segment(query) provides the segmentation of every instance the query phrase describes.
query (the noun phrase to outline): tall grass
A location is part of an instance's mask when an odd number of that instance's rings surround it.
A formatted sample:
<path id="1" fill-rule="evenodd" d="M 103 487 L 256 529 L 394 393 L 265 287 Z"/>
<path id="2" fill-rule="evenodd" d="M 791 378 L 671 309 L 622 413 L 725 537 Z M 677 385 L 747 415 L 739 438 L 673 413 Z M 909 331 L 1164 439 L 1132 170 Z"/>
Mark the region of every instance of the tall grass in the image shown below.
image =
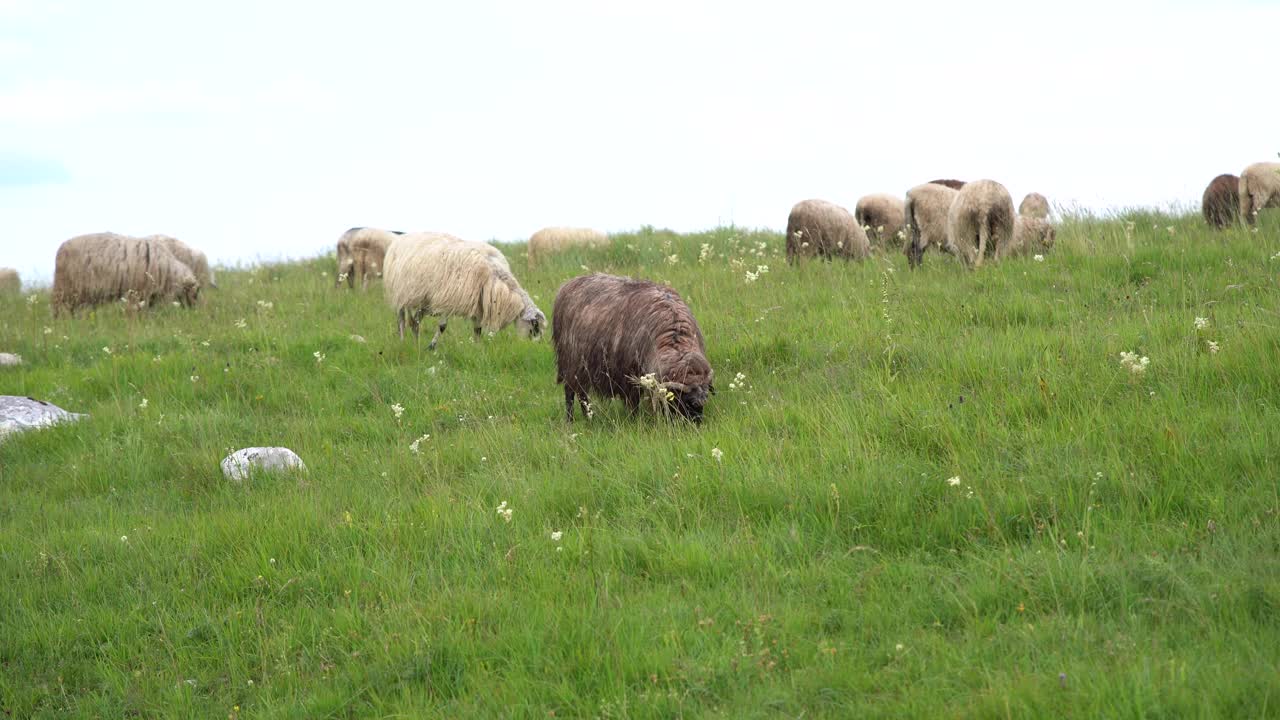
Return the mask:
<path id="1" fill-rule="evenodd" d="M 162 307 L 138 315 L 110 305 L 75 319 L 51 320 L 45 294 L 0 300 L 0 350 L 21 353 L 25 366 L 0 370 L 0 392 L 44 398 L 92 418 L 0 443 L 0 707 L 11 717 L 877 717 L 881 716 L 1260 717 L 1280 715 L 1280 327 L 1277 287 L 1280 218 L 1264 216 L 1260 231 L 1209 232 L 1196 217 L 1133 213 L 1113 218 L 1069 217 L 1053 253 L 968 272 L 932 253 L 915 273 L 897 252 L 857 264 L 785 264 L 780 235 L 732 228 L 685 236 L 649 228 L 615 238 L 612 248 L 559 256 L 530 271 L 520 246 L 503 247 L 525 286 L 548 315 L 557 286 L 587 268 L 668 281 L 687 298 L 706 336 L 718 386 L 701 427 L 664 423 L 600 402 L 593 420 L 566 425 L 549 342 L 521 342 L 509 330 L 476 342 L 462 325 L 447 331 L 436 352 L 399 339 L 380 292 L 333 290 L 333 259 L 225 271 L 197 310 Z M 301 454 L 310 472 L 227 482 L 217 466 L 231 448 L 284 444 Z M 1122 350 L 1151 358 L 1142 374 L 1120 365 Z"/>

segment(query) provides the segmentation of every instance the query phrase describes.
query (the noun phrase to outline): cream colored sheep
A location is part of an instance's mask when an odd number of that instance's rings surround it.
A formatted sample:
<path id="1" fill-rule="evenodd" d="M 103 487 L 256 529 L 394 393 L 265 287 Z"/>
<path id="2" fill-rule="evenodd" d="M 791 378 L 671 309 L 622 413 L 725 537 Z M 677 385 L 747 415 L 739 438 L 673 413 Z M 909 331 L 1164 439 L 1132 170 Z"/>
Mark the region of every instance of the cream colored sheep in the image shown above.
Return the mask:
<path id="1" fill-rule="evenodd" d="M 914 269 L 921 264 L 924 253 L 930 246 L 949 253 L 953 251 L 947 237 L 947 218 L 952 203 L 959 191 L 944 184 L 931 182 L 915 186 L 907 192 L 904 207 L 904 231 L 906 236 L 904 244 L 910 267 Z"/>
<path id="2" fill-rule="evenodd" d="M 530 237 L 527 247 L 528 261 L 531 267 L 547 256 L 575 247 L 605 247 L 611 242 L 606 234 L 595 229 L 566 227 L 548 227 L 539 230 Z"/>
<path id="3" fill-rule="evenodd" d="M 187 265 L 192 271 L 202 287 L 217 287 L 215 278 L 206 256 L 203 252 L 173 237 L 161 234 L 154 234 L 143 238 L 163 242 L 177 259 Z"/>
<path id="4" fill-rule="evenodd" d="M 1009 242 L 997 249 L 997 257 L 1001 259 L 1014 256 L 1025 256 L 1033 254 L 1041 254 L 1051 249 L 1056 242 L 1056 231 L 1053 225 L 1045 219 L 1023 215 L 1019 215 L 1016 219 L 1012 236 Z"/>
<path id="5" fill-rule="evenodd" d="M 824 200 L 812 199 L 799 202 L 792 209 L 788 218 L 786 241 L 786 255 L 788 263 L 795 263 L 801 256 L 815 256 L 829 260 L 834 257 L 842 257 L 848 259 L 865 259 L 870 253 L 870 244 L 865 232 L 847 209 Z"/>
<path id="6" fill-rule="evenodd" d="M 1272 162 L 1263 162 L 1250 165 L 1241 173 L 1239 181 L 1239 197 L 1241 217 L 1251 225 L 1255 223 L 1257 213 L 1266 208 L 1280 207 L 1280 163 Z"/>
<path id="7" fill-rule="evenodd" d="M 969 267 L 980 268 L 985 258 L 997 256 L 1001 245 L 1011 242 L 1014 228 L 1015 214 L 1011 197 L 1004 185 L 992 180 L 980 180 L 967 183 L 958 193 L 949 210 L 947 237 L 954 251 Z"/>
<path id="8" fill-rule="evenodd" d="M 904 240 L 903 230 L 905 209 L 903 200 L 897 196 L 886 194 L 872 194 L 860 198 L 855 207 L 854 216 L 856 221 L 864 230 L 873 246 L 880 249 L 901 248 Z"/>
<path id="9" fill-rule="evenodd" d="M 16 294 L 21 292 L 21 281 L 20 276 L 17 270 L 10 268 L 0 268 L 0 294 Z"/>
<path id="10" fill-rule="evenodd" d="M 1048 220 L 1050 215 L 1050 208 L 1047 198 L 1041 194 L 1033 192 L 1027 194 L 1020 203 L 1018 210 L 1019 216 L 1026 216 L 1044 220 Z"/>
<path id="11" fill-rule="evenodd" d="M 72 312 L 81 307 L 122 300 L 144 306 L 175 299 L 190 307 L 198 298 L 200 285 L 193 272 L 172 254 L 165 243 L 152 239 L 135 238 L 111 233 L 99 233 L 75 237 L 64 242 L 57 250 L 51 304 L 55 317 L 64 309 Z"/>
<path id="12" fill-rule="evenodd" d="M 403 233 L 375 228 L 353 227 L 342 234 L 337 242 L 337 275 L 334 286 L 340 286 L 344 279 L 353 289 L 358 278 L 362 289 L 367 289 L 370 277 L 379 277 L 383 275 L 386 251 L 392 242 Z"/>
<path id="13" fill-rule="evenodd" d="M 443 233 L 417 233 L 397 238 L 387 250 L 384 277 L 384 292 L 389 305 L 396 311 L 401 340 L 407 320 L 417 338 L 422 315 L 440 316 L 438 328 L 428 348 L 434 349 L 451 316 L 471 318 L 477 337 L 484 331 L 494 332 L 514 322 L 521 336 L 539 336 L 546 322 L 545 317 L 511 273 L 505 257 L 495 248 L 485 243 L 464 241 Z"/>

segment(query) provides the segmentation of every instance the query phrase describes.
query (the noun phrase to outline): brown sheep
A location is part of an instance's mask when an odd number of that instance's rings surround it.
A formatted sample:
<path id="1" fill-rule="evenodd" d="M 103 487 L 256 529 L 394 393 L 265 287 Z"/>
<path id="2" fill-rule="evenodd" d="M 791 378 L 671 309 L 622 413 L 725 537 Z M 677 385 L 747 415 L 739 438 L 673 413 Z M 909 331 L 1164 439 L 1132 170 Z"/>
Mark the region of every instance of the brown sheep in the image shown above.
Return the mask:
<path id="1" fill-rule="evenodd" d="M 953 179 L 937 179 L 929 181 L 928 183 L 942 185 L 955 190 L 961 190 L 967 182 Z"/>
<path id="2" fill-rule="evenodd" d="M 370 277 L 382 277 L 386 251 L 395 238 L 404 234 L 398 231 L 388 231 L 375 228 L 354 227 L 344 232 L 337 242 L 337 275 L 334 286 L 338 288 L 345 279 L 349 288 L 354 288 L 358 277 L 362 289 L 367 289 Z"/>
<path id="3" fill-rule="evenodd" d="M 1263 162 L 1250 165 L 1241 173 L 1238 184 L 1240 216 L 1251 225 L 1255 224 L 1257 213 L 1266 208 L 1280 207 L 1280 163 L 1272 162 Z"/>
<path id="4" fill-rule="evenodd" d="M 985 258 L 998 256 L 1001 246 L 1012 241 L 1015 219 L 1015 214 L 1011 196 L 1003 185 L 993 180 L 979 180 L 967 183 L 958 193 L 949 211 L 947 237 L 957 255 L 969 266 L 975 268 L 981 267 Z"/>
<path id="5" fill-rule="evenodd" d="M 55 317 L 64 309 L 73 313 L 77 308 L 122 300 L 148 307 L 164 301 L 176 300 L 187 306 L 193 305 L 198 298 L 200 285 L 191 269 L 175 257 L 164 242 L 153 239 L 129 237 L 112 233 L 98 233 L 74 237 L 62 243 L 56 254 L 51 306 Z"/>
<path id="6" fill-rule="evenodd" d="M 707 396 L 713 392 L 713 371 L 707 360 L 704 338 L 689 308 L 675 290 L 652 282 L 597 273 L 574 278 L 561 286 L 554 301 L 552 334 L 557 360 L 557 382 L 564 385 L 567 421 L 573 422 L 575 397 L 581 404 L 584 413 L 589 419 L 593 413 L 588 401 L 590 392 L 603 397 L 621 397 L 634 412 L 648 393 L 652 401 L 696 423 L 702 419 Z"/>
<path id="7" fill-rule="evenodd" d="M 794 264 L 800 256 L 816 256 L 829 260 L 834 257 L 843 257 L 847 259 L 865 259 L 870 253 L 870 244 L 865 232 L 852 215 L 845 208 L 826 201 L 812 199 L 798 202 L 789 213 L 786 235 L 786 253 L 787 261 Z"/>
<path id="8" fill-rule="evenodd" d="M 1240 205 L 1239 188 L 1239 178 L 1232 174 L 1220 174 L 1213 179 L 1205 189 L 1202 198 L 1202 213 L 1206 222 L 1211 226 L 1217 229 L 1223 229 L 1233 224 L 1236 220 Z"/>
<path id="9" fill-rule="evenodd" d="M 17 270 L 10 268 L 0 268 L 0 294 L 16 294 L 21 292 L 21 281 L 20 276 Z"/>
<path id="10" fill-rule="evenodd" d="M 1044 220 L 1048 220 L 1050 215 L 1050 208 L 1047 198 L 1041 194 L 1033 192 L 1027 194 L 1020 203 L 1018 211 L 1019 216 L 1025 216 Z"/>
<path id="11" fill-rule="evenodd" d="M 904 207 L 906 240 L 904 246 L 912 270 L 921 265 L 924 252 L 931 246 L 952 254 L 953 250 L 947 235 L 947 218 L 952 203 L 958 194 L 957 190 L 939 183 L 927 183 L 911 188 L 907 193 Z"/>
<path id="12" fill-rule="evenodd" d="M 903 245 L 904 203 L 901 197 L 885 194 L 874 194 L 861 197 L 855 206 L 854 218 L 877 248 L 899 248 Z"/>

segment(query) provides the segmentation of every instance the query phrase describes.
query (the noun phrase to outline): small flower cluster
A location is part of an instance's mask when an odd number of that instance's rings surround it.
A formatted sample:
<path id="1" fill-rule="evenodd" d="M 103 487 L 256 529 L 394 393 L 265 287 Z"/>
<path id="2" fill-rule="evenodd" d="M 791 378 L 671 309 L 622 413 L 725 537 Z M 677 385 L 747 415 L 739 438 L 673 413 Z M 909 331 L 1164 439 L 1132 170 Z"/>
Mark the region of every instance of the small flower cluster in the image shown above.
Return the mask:
<path id="1" fill-rule="evenodd" d="M 745 374 L 738 372 L 728 385 L 730 390 L 744 389 L 747 387 Z"/>
<path id="2" fill-rule="evenodd" d="M 323 362 L 327 356 L 325 354 L 317 350 L 317 351 L 313 352 L 313 356 L 318 364 Z"/>
<path id="3" fill-rule="evenodd" d="M 396 420 L 399 420 L 402 416 L 404 412 L 404 407 L 398 403 L 393 403 L 391 409 Z"/>
<path id="4" fill-rule="evenodd" d="M 961 478 L 958 476 L 953 476 L 946 480 L 947 484 L 952 487 L 959 487 L 961 484 Z M 974 498 L 974 492 L 971 486 L 965 486 L 966 496 L 968 498 Z"/>
<path id="5" fill-rule="evenodd" d="M 1209 318 L 1201 317 L 1194 317 L 1194 325 L 1196 330 L 1204 330 L 1208 328 L 1210 324 Z"/>
<path id="6" fill-rule="evenodd" d="M 513 509 L 509 507 L 507 501 L 503 500 L 496 509 L 496 512 L 499 517 L 503 518 L 504 521 L 509 523 L 512 519 Z"/>
<path id="7" fill-rule="evenodd" d="M 274 303 L 270 301 L 258 300 L 257 304 L 260 308 L 268 310 L 274 308 Z"/>
<path id="8" fill-rule="evenodd" d="M 711 455 L 717 462 L 721 462 L 723 457 L 723 452 L 718 447 L 714 447 L 711 451 Z"/>
<path id="9" fill-rule="evenodd" d="M 424 434 L 410 444 L 410 451 L 415 454 L 420 454 L 420 445 L 422 442 L 430 439 L 430 434 Z"/>
<path id="10" fill-rule="evenodd" d="M 701 246 L 699 256 L 699 263 L 703 263 L 713 255 L 711 245 L 707 243 L 703 243 Z"/>
<path id="11" fill-rule="evenodd" d="M 747 271 L 745 274 L 745 282 L 750 283 L 755 282 L 760 276 L 769 272 L 769 267 L 766 265 L 758 265 L 755 272 Z"/>
<path id="12" fill-rule="evenodd" d="M 1044 262 L 1045 259 L 1043 254 L 1037 254 L 1033 256 L 1033 260 L 1036 262 Z"/>
<path id="13" fill-rule="evenodd" d="M 1135 375 L 1141 375 L 1145 373 L 1150 363 L 1149 357 L 1143 356 L 1139 357 L 1136 353 L 1125 351 L 1120 352 L 1120 364 L 1129 370 Z"/>
<path id="14" fill-rule="evenodd" d="M 247 323 L 244 318 L 240 318 L 235 322 L 235 327 L 239 329 L 243 329 L 247 328 Z"/>
<path id="15" fill-rule="evenodd" d="M 556 552 L 562 552 L 564 547 L 559 544 L 563 536 L 563 532 L 558 530 L 550 532 L 550 538 L 552 542 L 557 543 Z"/>
<path id="16" fill-rule="evenodd" d="M 678 254 L 673 254 L 666 257 L 667 264 L 672 265 L 678 264 L 679 260 Z"/>

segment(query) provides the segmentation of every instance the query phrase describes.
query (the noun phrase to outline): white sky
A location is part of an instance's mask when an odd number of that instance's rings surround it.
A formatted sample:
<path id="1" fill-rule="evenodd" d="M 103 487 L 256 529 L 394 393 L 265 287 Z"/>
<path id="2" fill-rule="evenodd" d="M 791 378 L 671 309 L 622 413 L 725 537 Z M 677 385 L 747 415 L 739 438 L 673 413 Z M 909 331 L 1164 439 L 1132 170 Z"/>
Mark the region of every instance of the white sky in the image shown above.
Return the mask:
<path id="1" fill-rule="evenodd" d="M 223 263 L 315 255 L 328 249 L 350 225 L 446 231 L 472 239 L 516 240 L 547 224 L 574 224 L 618 232 L 647 224 L 691 232 L 724 223 L 782 228 L 791 204 L 807 197 L 827 198 L 851 208 L 862 193 L 899 192 L 934 177 L 995 178 L 1019 198 L 1034 189 L 1056 202 L 1100 209 L 1133 205 L 1195 204 L 1210 178 L 1280 152 L 1280 94 L 1273 88 L 1280 24 L 1280 2 L 884 2 L 643 2 L 477 0 L 443 3 L 85 0 L 0 0 L 0 266 L 16 266 L 27 279 L 49 280 L 57 245 L 72 235 L 98 231 L 175 234 Z"/>

